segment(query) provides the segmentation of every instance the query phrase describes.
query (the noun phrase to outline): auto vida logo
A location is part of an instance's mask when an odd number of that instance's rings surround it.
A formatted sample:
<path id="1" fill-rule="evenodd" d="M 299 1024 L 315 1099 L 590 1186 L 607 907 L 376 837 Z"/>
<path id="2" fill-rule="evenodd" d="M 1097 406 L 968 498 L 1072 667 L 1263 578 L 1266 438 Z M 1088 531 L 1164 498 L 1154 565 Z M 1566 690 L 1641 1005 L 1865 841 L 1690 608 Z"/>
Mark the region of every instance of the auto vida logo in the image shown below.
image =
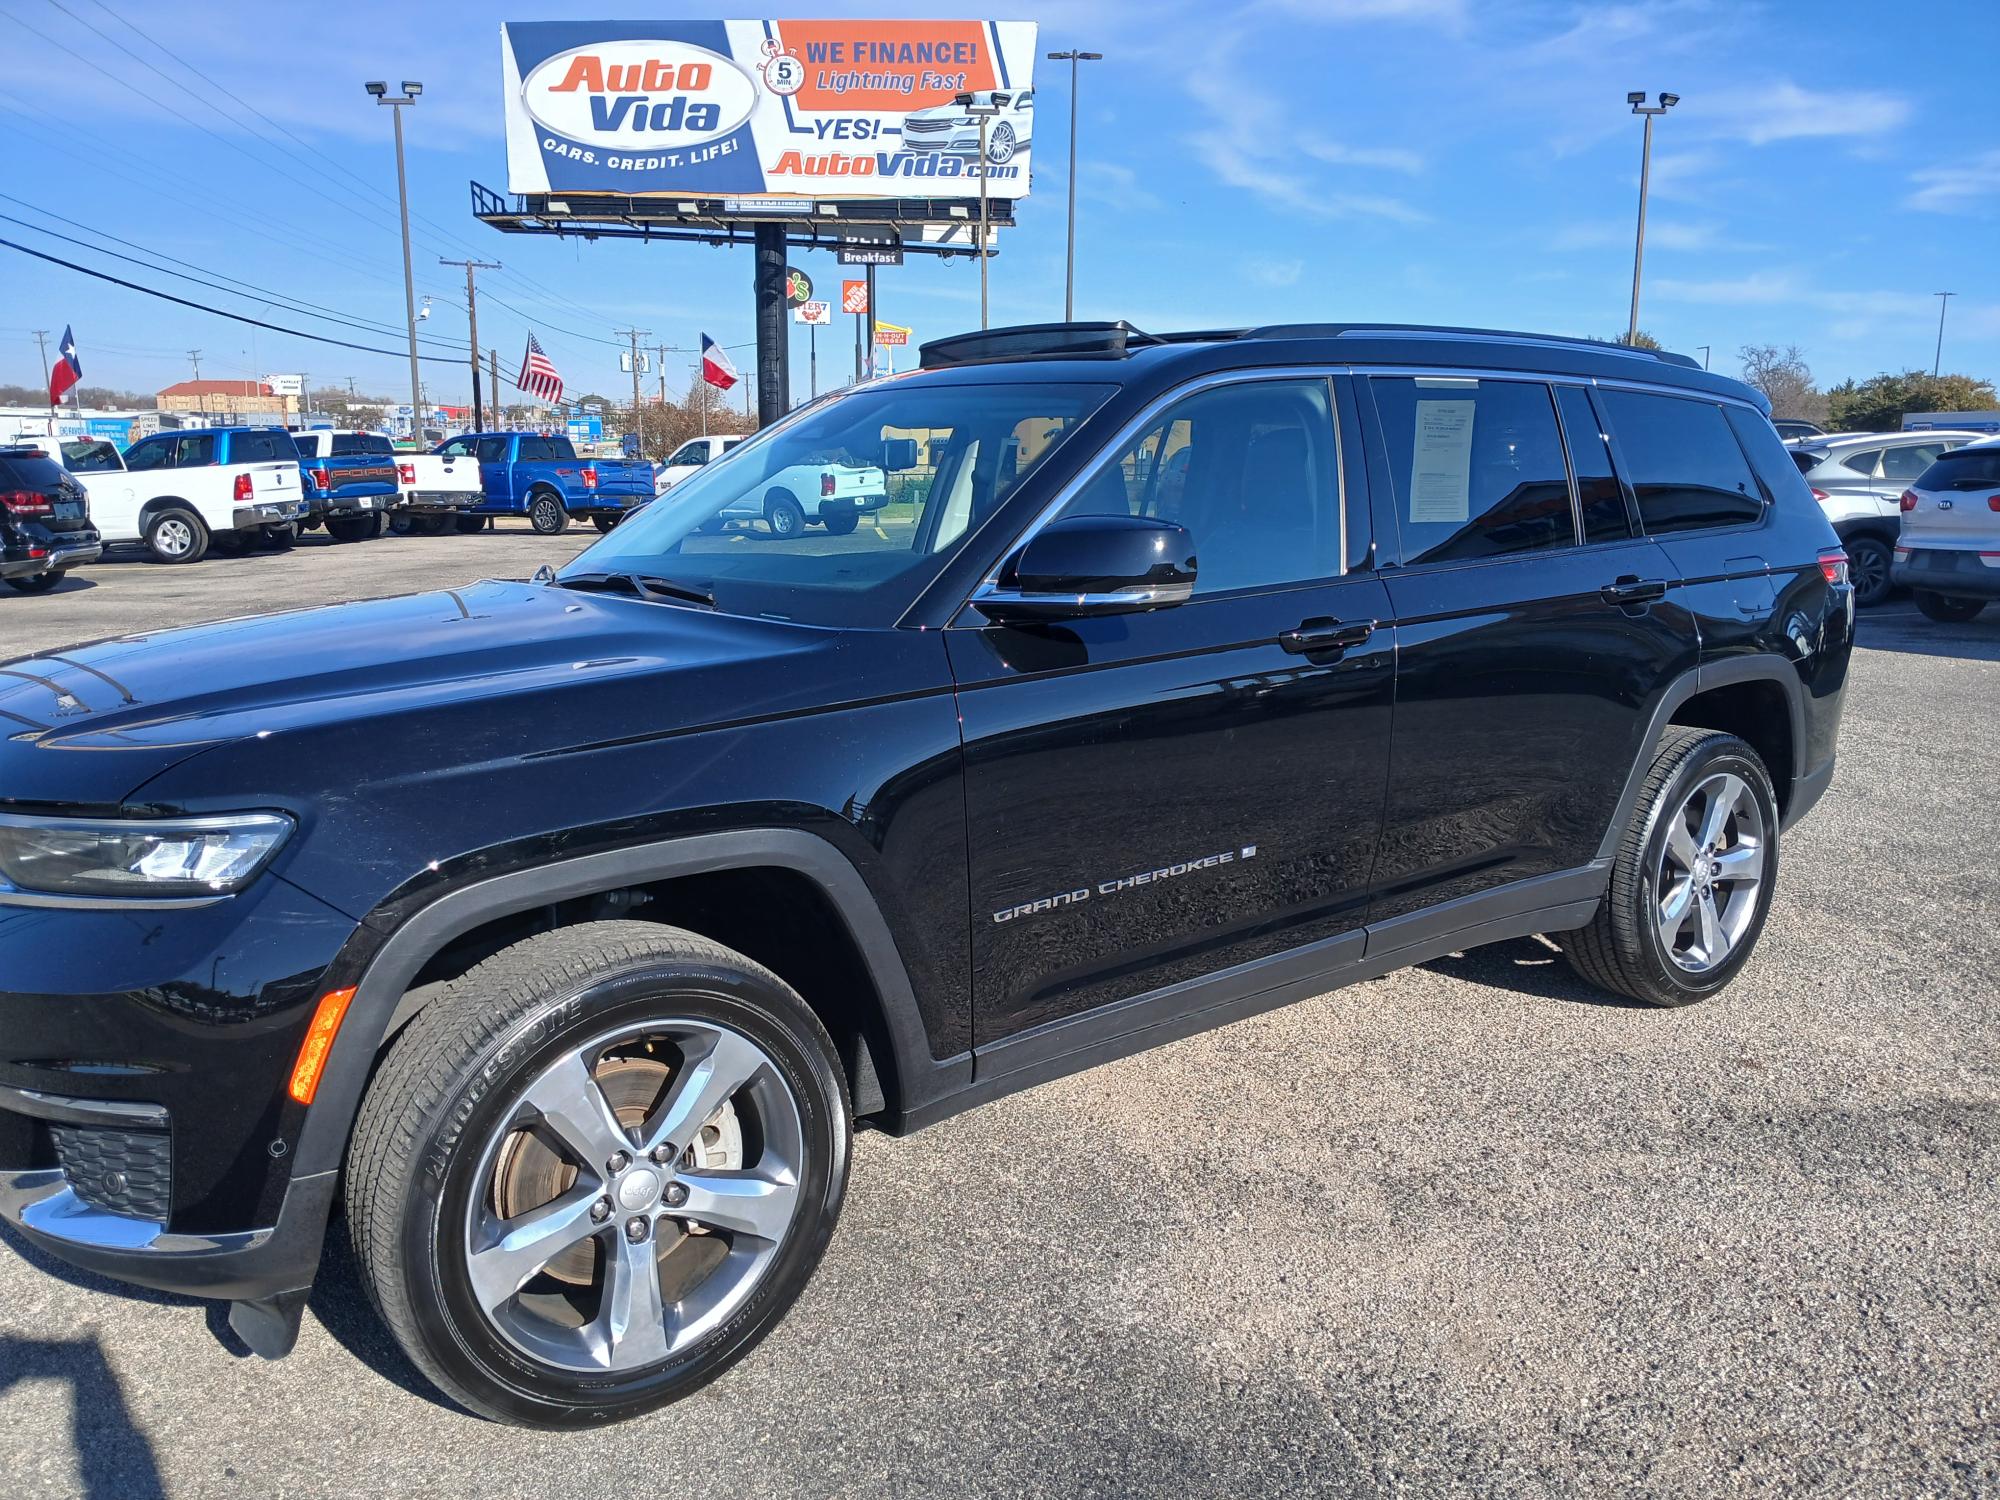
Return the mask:
<path id="1" fill-rule="evenodd" d="M 730 133 L 750 118 L 758 98 L 755 83 L 728 58 L 689 44 L 665 40 L 607 41 L 555 54 L 532 68 L 522 85 L 524 103 L 537 124 L 567 139 L 603 146 L 696 145 Z"/>

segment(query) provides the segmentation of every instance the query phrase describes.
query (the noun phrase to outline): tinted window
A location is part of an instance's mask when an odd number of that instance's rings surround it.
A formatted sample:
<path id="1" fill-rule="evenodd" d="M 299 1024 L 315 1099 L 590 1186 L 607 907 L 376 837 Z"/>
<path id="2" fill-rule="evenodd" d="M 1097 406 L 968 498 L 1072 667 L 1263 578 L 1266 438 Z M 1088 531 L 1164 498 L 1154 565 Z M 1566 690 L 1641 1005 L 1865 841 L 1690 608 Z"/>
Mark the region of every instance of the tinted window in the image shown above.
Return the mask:
<path id="1" fill-rule="evenodd" d="M 524 436 L 519 441 L 516 458 L 521 462 L 554 460 L 557 456 L 553 440 L 536 436 Z"/>
<path id="2" fill-rule="evenodd" d="M 48 456 L 17 456 L 0 457 L 0 483 L 10 488 L 19 488 L 39 491 L 66 490 L 67 485 L 63 468 Z"/>
<path id="3" fill-rule="evenodd" d="M 1936 460 L 1944 450 L 1942 442 L 1888 448 L 1883 454 L 1882 475 L 1885 479 L 1906 483 L 1916 478 Z"/>
<path id="4" fill-rule="evenodd" d="M 181 435 L 173 440 L 172 456 L 167 466 L 177 468 L 187 468 L 208 466 L 214 462 L 215 438 L 212 433 Z"/>
<path id="5" fill-rule="evenodd" d="M 572 460 L 577 456 L 567 436 L 556 436 L 544 440 L 548 446 L 548 457 L 563 460 Z"/>
<path id="6" fill-rule="evenodd" d="M 1809 472 L 1824 460 L 1825 454 L 1804 449 L 1792 448 L 1787 450 L 1790 454 L 1793 462 L 1802 475 Z"/>
<path id="7" fill-rule="evenodd" d="M 171 466 L 174 444 L 179 440 L 165 437 L 145 440 L 132 446 L 126 453 L 126 463 L 129 470 L 141 471 Z"/>
<path id="8" fill-rule="evenodd" d="M 292 435 L 292 442 L 300 459 L 310 461 L 318 456 L 318 434 L 297 433 Z"/>
<path id="9" fill-rule="evenodd" d="M 509 440 L 504 434 L 480 438 L 477 443 L 477 460 L 482 464 L 499 464 L 507 461 Z"/>
<path id="10" fill-rule="evenodd" d="M 85 473 L 115 471 L 120 468 L 118 452 L 114 444 L 103 441 L 80 440 L 64 442 L 61 446 L 64 464 L 72 473 Z"/>
<path id="11" fill-rule="evenodd" d="M 1567 470 L 1549 387 L 1538 383 L 1457 378 L 1375 378 L 1370 381 L 1383 428 L 1405 563 L 1478 558 L 1575 543 Z"/>
<path id="12" fill-rule="evenodd" d="M 2000 445 L 1962 448 L 1941 455 L 1917 480 L 1915 487 L 1930 491 L 2000 487 Z"/>
<path id="13" fill-rule="evenodd" d="M 1844 454 L 1840 460 L 1840 466 L 1852 472 L 1867 477 L 1874 477 L 1878 463 L 1882 456 L 1882 449 L 1867 449 Z"/>
<path id="14" fill-rule="evenodd" d="M 1631 535 L 1631 525 L 1623 491 L 1611 463 L 1607 439 L 1587 392 L 1579 387 L 1557 387 L 1557 397 L 1579 498 L 1585 541 L 1591 543 L 1625 539 Z"/>
<path id="15" fill-rule="evenodd" d="M 1637 498 L 1643 530 L 1654 534 L 1756 521 L 1762 514 L 1762 494 L 1722 408 L 1714 403 L 1604 388 L 1597 395 L 1606 412 Z"/>
<path id="16" fill-rule="evenodd" d="M 331 436 L 333 456 L 368 455 L 387 455 L 393 452 L 389 439 L 379 435 L 362 433 L 348 434 L 336 433 Z"/>
<path id="17" fill-rule="evenodd" d="M 1725 408 L 1727 421 L 1760 484 L 1767 500 L 1791 503 L 1810 503 L 1810 489 L 1796 462 L 1796 451 L 1785 447 L 1767 419 L 1750 409 L 1732 405 Z M 1825 456 L 1823 451 L 1813 459 L 1812 467 Z"/>
<path id="18" fill-rule="evenodd" d="M 234 434 L 229 445 L 230 462 L 234 464 L 268 462 L 278 460 L 296 462 L 298 451 L 286 432 L 253 431 Z"/>
<path id="19" fill-rule="evenodd" d="M 1191 533 L 1198 561 L 1197 594 L 1276 585 L 1336 576 L 1341 570 L 1340 525 L 1334 464 L 1334 438 L 1327 386 L 1319 380 L 1242 383 L 1202 392 L 1175 404 L 1114 462 L 1102 467 L 1065 508 L 1064 514 L 1122 513 L 1154 516 L 1181 524 Z"/>

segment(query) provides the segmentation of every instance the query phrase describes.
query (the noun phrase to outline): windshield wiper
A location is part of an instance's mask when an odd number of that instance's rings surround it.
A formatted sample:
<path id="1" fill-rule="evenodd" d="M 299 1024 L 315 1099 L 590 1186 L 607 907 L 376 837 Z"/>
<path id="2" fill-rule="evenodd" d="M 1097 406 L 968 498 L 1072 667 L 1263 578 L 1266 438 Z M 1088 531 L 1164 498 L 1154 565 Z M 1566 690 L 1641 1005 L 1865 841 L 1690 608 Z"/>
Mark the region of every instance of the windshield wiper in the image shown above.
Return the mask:
<path id="1" fill-rule="evenodd" d="M 713 594 L 709 589 L 650 574 L 627 572 L 589 572 L 558 577 L 552 581 L 558 586 L 590 591 L 626 591 L 636 596 L 666 598 L 713 609 L 716 602 Z"/>

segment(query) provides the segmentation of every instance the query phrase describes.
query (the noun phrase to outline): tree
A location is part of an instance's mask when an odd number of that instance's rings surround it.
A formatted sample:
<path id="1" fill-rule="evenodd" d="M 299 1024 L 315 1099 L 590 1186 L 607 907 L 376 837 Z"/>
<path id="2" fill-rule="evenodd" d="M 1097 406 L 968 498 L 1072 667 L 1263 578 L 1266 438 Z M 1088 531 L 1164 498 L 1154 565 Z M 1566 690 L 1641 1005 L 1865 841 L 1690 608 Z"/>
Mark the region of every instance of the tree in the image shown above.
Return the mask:
<path id="1" fill-rule="evenodd" d="M 1740 351 L 1744 380 L 1770 399 L 1773 417 L 1796 419 L 1824 423 L 1830 414 L 1828 396 L 1817 388 L 1809 368 L 1796 344 L 1781 349 L 1774 345 L 1743 346 Z"/>
<path id="2" fill-rule="evenodd" d="M 1635 332 L 1625 335 L 1620 335 L 1614 342 L 1631 347 L 1649 350 L 1659 350 L 1664 347 L 1657 338 L 1644 329 L 1640 329 Z"/>
<path id="3" fill-rule="evenodd" d="M 1990 410 L 2000 407 L 2000 396 L 1992 382 L 1961 374 L 1932 375 L 1917 369 L 1898 373 L 1885 372 L 1858 384 L 1851 379 L 1828 391 L 1831 425 L 1837 431 L 1898 431 L 1905 413 Z"/>

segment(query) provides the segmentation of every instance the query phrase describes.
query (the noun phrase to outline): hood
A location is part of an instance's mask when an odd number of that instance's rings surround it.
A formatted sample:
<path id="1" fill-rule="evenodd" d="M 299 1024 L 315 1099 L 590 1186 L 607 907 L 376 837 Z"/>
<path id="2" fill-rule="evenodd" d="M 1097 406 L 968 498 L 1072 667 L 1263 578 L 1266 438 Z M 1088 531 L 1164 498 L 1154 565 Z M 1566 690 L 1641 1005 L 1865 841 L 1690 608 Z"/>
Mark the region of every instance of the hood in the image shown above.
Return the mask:
<path id="1" fill-rule="evenodd" d="M 838 632 L 660 603 L 538 585 L 487 581 L 466 588 L 250 617 L 120 638 L 0 664 L 0 801 L 113 806 L 171 766 L 219 745 L 267 739 L 275 752 L 313 743 L 316 731 L 338 727 L 349 754 L 374 725 L 382 742 L 408 748 L 410 726 L 476 720 L 503 729 L 514 753 L 599 737 L 787 708 L 814 671 L 761 670 L 771 658 L 830 648 Z M 629 690 L 631 679 L 689 672 L 712 687 L 711 671 L 727 677 L 729 691 L 657 695 Z"/>

